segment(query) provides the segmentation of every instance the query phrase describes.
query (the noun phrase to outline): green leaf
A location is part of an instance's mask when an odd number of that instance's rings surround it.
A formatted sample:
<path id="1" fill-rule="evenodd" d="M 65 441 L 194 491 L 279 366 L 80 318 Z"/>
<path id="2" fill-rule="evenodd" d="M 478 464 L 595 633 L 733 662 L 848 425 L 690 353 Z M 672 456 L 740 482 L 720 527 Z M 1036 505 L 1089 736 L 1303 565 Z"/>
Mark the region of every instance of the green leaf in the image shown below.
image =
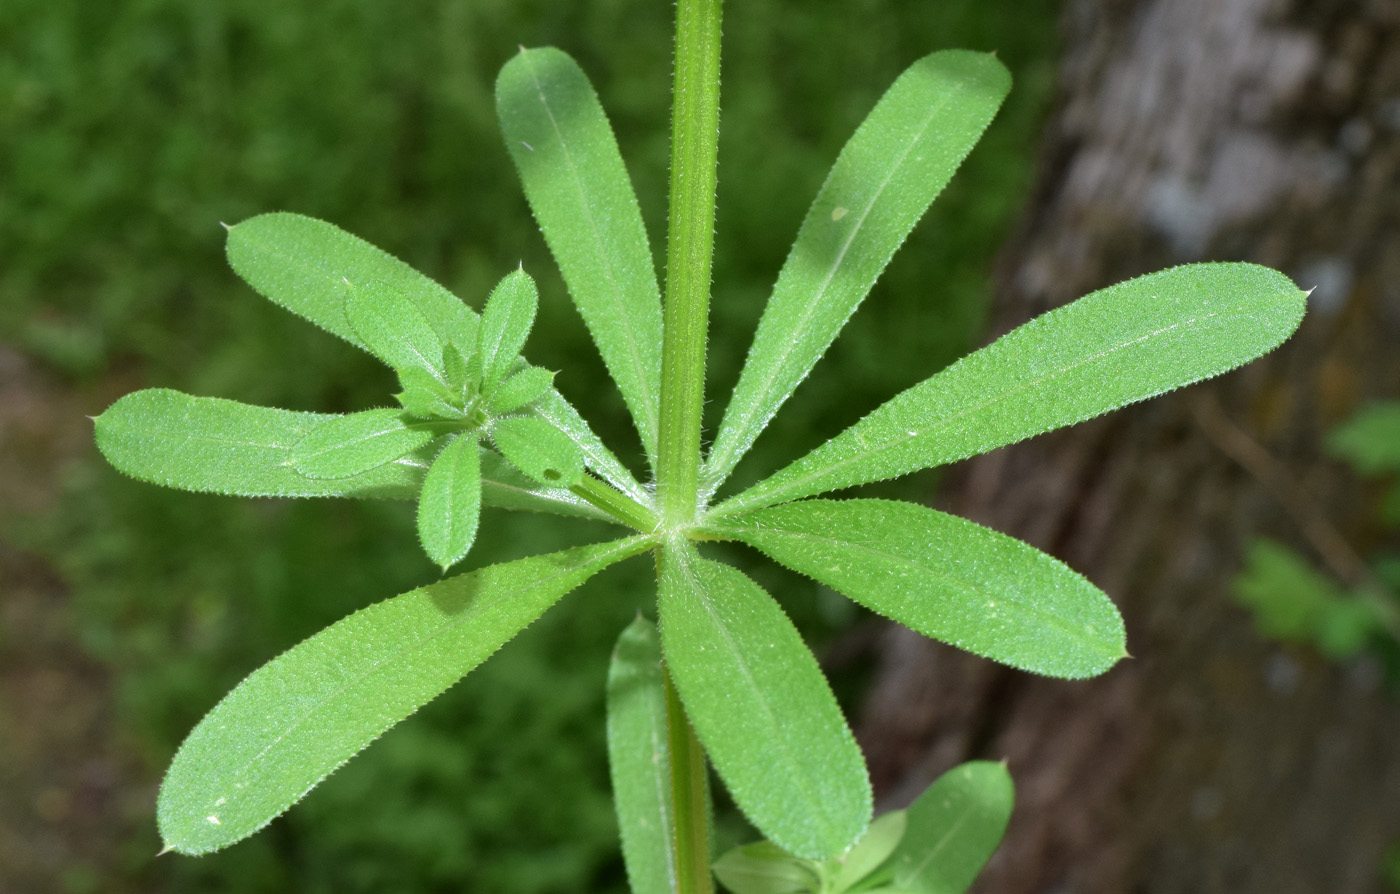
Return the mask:
<path id="1" fill-rule="evenodd" d="M 165 389 L 147 389 L 123 396 L 95 420 L 97 445 L 108 461 L 121 472 L 152 483 L 185 490 L 253 497 L 269 496 L 286 497 L 336 496 L 407 499 L 416 493 L 425 469 L 407 461 L 391 462 L 359 475 L 332 480 L 306 478 L 291 467 L 291 450 L 313 430 L 340 416 L 253 406 L 219 398 L 196 397 Z"/>
<path id="2" fill-rule="evenodd" d="M 1020 541 L 971 522 L 911 503 L 867 499 L 835 500 L 812 499 L 754 512 L 714 529 L 752 545 L 775 560 L 920 633 L 1014 667 L 1056 677 L 1081 678 L 1104 672 L 1126 654 L 1123 621 L 1111 601 L 1093 584 L 1056 559 Z"/>
<path id="3" fill-rule="evenodd" d="M 967 890 L 1000 843 L 1009 820 L 1014 800 L 1014 789 L 1011 778 L 1004 765 L 996 762 L 970 762 L 948 771 L 907 808 L 907 830 L 892 859 L 895 888 L 917 894 L 959 894 Z"/>
<path id="4" fill-rule="evenodd" d="M 934 199 L 942 191 L 992 119 L 1011 86 L 1010 73 L 993 55 L 948 49 L 928 55 L 907 69 L 893 84 L 846 144 L 810 209 L 776 283 L 703 473 L 707 494 L 721 484 L 773 416 L 820 359 Z"/>
<path id="5" fill-rule="evenodd" d="M 629 409 L 649 459 L 655 464 L 657 446 L 662 330 L 660 294 L 640 210 L 605 113 L 586 75 L 570 57 L 555 48 L 523 50 L 502 68 L 496 84 L 496 104 L 507 146 L 520 174 L 528 201 L 568 286 L 571 295 Z"/>
<path id="6" fill-rule="evenodd" d="M 1347 460 L 1360 474 L 1377 475 L 1400 470 L 1400 401 L 1373 404 L 1361 410 L 1344 423 L 1331 431 L 1327 440 L 1328 452 Z"/>
<path id="7" fill-rule="evenodd" d="M 420 541 L 429 558 L 444 570 L 464 558 L 474 541 L 479 523 L 482 485 L 478 441 L 474 433 L 454 437 L 433 462 L 425 477 L 417 509 L 417 528 Z"/>
<path id="8" fill-rule="evenodd" d="M 461 412 L 445 402 L 436 390 L 429 390 L 416 386 L 412 386 L 393 396 L 407 413 L 420 419 L 442 419 L 461 418 Z"/>
<path id="9" fill-rule="evenodd" d="M 310 478 L 333 479 L 358 475 L 393 461 L 426 445 L 444 432 L 440 425 L 415 421 L 402 410 L 390 409 L 376 409 L 331 418 L 314 428 L 292 447 L 289 460 L 297 472 Z"/>
<path id="10" fill-rule="evenodd" d="M 765 841 L 734 848 L 719 858 L 712 866 L 716 878 L 733 894 L 788 894 L 816 891 L 819 882 L 808 861 L 790 855 L 774 844 Z M 634 891 L 664 889 L 639 889 L 634 886 Z"/>
<path id="11" fill-rule="evenodd" d="M 402 293 L 392 286 L 376 281 L 370 281 L 349 287 L 346 300 L 346 317 L 368 351 L 396 371 L 411 368 L 421 369 L 441 381 L 446 382 L 444 359 L 444 343 L 419 308 Z"/>
<path id="12" fill-rule="evenodd" d="M 494 414 L 507 413 L 524 407 L 539 399 L 551 388 L 556 373 L 539 367 L 528 366 L 507 378 L 488 398 L 488 410 Z"/>
<path id="13" fill-rule="evenodd" d="M 1361 651 L 1372 637 L 1385 629 L 1367 598 L 1345 592 L 1339 585 L 1317 571 L 1300 556 L 1278 543 L 1260 538 L 1252 541 L 1246 554 L 1245 567 L 1234 579 L 1231 586 L 1235 598 L 1253 613 L 1256 628 L 1261 635 L 1272 639 L 1313 643 L 1327 655 L 1341 659 L 1352 657 Z"/>
<path id="14" fill-rule="evenodd" d="M 714 510 L 715 515 L 728 515 L 851 486 L 894 477 L 976 455 L 1228 371 L 1275 348 L 1299 326 L 1306 297 L 1285 276 L 1268 268 L 1242 263 L 1183 265 L 1106 288 L 1033 320 L 888 401 L 839 436 Z"/>
<path id="15" fill-rule="evenodd" d="M 885 813 L 874 821 L 859 842 L 846 854 L 831 861 L 836 866 L 830 887 L 835 894 L 847 891 L 877 870 L 893 853 L 905 834 L 907 823 L 905 811 L 898 810 Z"/>
<path id="16" fill-rule="evenodd" d="M 613 517 L 564 488 L 543 485 L 529 478 L 493 450 L 482 450 L 481 455 L 484 505 L 516 510 L 535 511 L 586 518 L 615 523 Z"/>
<path id="17" fill-rule="evenodd" d="M 349 322 L 345 311 L 347 284 L 383 283 L 413 301 L 444 343 L 455 337 L 473 345 L 476 339 L 476 315 L 448 290 L 391 255 L 327 222 L 300 215 L 280 212 L 259 215 L 228 228 L 227 254 L 231 267 L 260 294 L 360 348 L 367 347 Z"/>
<path id="18" fill-rule="evenodd" d="M 845 851 L 866 829 L 871 815 L 871 791 L 861 753 L 815 660 L 786 615 L 765 592 L 736 569 L 701 558 L 688 543 L 667 543 L 660 561 L 660 624 L 666 662 L 696 733 L 738 806 L 766 837 L 796 856 L 823 859 Z"/>
<path id="19" fill-rule="evenodd" d="M 162 784 L 157 805 L 158 824 L 166 847 L 187 854 L 208 853 L 254 834 L 379 736 L 468 673 L 570 591 L 607 566 L 647 548 L 647 540 L 637 537 L 496 565 L 436 583 L 368 607 L 327 628 L 254 672 L 205 716 L 179 749 Z"/>
<path id="20" fill-rule="evenodd" d="M 536 417 L 514 416 L 497 420 L 492 426 L 491 435 L 496 447 L 503 456 L 528 476 L 543 484 L 566 487 L 576 484 L 583 476 L 583 459 L 568 437 L 548 423 Z"/>
<path id="21" fill-rule="evenodd" d="M 583 456 L 587 465 L 607 481 L 645 507 L 654 505 L 654 496 L 636 480 L 606 447 L 574 408 L 555 390 L 551 389 L 532 406 L 532 413 L 565 434 Z"/>
<path id="22" fill-rule="evenodd" d="M 607 734 L 610 771 L 628 878 L 633 892 L 671 892 L 677 887 L 673 845 L 675 830 L 674 806 L 672 802 L 666 708 L 659 636 L 654 625 L 639 616 L 621 633 L 613 653 L 607 677 Z"/>
<path id="23" fill-rule="evenodd" d="M 503 278 L 490 295 L 483 310 L 479 332 L 479 350 L 483 378 L 481 388 L 483 392 L 492 393 L 501 382 L 523 348 L 534 322 L 538 301 L 535 283 L 522 269 L 515 271 Z"/>

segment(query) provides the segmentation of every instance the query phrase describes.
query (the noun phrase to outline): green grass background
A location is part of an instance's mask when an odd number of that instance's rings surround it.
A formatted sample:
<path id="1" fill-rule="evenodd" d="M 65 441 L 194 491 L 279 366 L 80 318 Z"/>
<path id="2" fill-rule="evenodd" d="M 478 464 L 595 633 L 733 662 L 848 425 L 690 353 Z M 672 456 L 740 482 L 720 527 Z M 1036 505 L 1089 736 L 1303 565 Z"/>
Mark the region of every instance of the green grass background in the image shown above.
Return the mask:
<path id="1" fill-rule="evenodd" d="M 78 389 L 159 386 L 297 409 L 351 410 L 382 403 L 394 384 L 387 369 L 256 296 L 224 264 L 220 224 L 277 208 L 323 217 L 406 259 L 478 307 L 491 284 L 520 261 L 541 283 L 543 310 L 527 350 L 534 362 L 562 371 L 559 386 L 633 466 L 640 449 L 532 222 L 499 137 L 491 94 L 496 72 L 519 44 L 562 46 L 589 72 L 612 118 L 656 247 L 664 236 L 672 4 L 636 0 L 420 2 L 229 0 L 5 0 L 0 11 L 8 51 L 0 55 L 0 337 Z M 1017 78 L 1011 99 L 986 138 L 906 245 L 845 335 L 739 469 L 739 480 L 770 471 L 978 341 L 990 261 L 1025 196 L 1038 126 L 1052 97 L 1055 2 L 988 4 L 970 0 L 750 0 L 727 8 L 709 420 L 717 422 L 770 287 L 807 205 L 846 138 L 897 73 L 926 52 L 951 46 L 996 51 Z M 630 562 L 573 595 L 477 672 L 368 750 L 258 837 L 207 859 L 150 858 L 158 847 L 153 820 L 137 824 L 115 864 L 71 867 L 68 890 L 231 892 L 625 891 L 603 755 L 602 687 L 610 645 L 627 620 L 652 602 L 646 562 Z M 153 781 L 190 727 L 239 679 L 274 655 L 357 608 L 435 578 L 416 544 L 409 504 L 244 500 L 172 492 L 122 479 L 92 451 L 69 467 L 63 502 L 13 536 L 50 559 L 71 586 L 82 646 L 111 670 L 125 734 Z M 598 537 L 586 524 L 490 511 L 470 563 L 482 564 Z M 818 645 L 854 613 L 811 584 L 769 569 L 757 572 Z"/>

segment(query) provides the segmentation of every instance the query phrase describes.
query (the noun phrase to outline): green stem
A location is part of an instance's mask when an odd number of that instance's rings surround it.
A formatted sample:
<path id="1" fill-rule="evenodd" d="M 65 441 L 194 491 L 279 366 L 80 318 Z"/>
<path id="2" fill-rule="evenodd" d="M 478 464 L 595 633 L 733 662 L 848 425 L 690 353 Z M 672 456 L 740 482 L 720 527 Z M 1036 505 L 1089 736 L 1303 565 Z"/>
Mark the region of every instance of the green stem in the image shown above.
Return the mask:
<path id="1" fill-rule="evenodd" d="M 572 493 L 605 512 L 619 522 L 644 534 L 651 534 L 657 529 L 658 519 L 653 511 L 591 475 L 585 474 L 581 480 L 570 488 Z"/>
<path id="2" fill-rule="evenodd" d="M 676 894 L 710 894 L 714 891 L 709 861 L 709 818 L 706 768 L 703 750 L 691 727 L 668 670 L 663 667 L 675 834 Z"/>
<path id="3" fill-rule="evenodd" d="M 680 0 L 677 10 L 669 219 L 660 404 L 661 424 L 657 478 L 659 508 L 665 525 L 672 529 L 689 527 L 696 519 L 709 295 L 713 244 L 718 139 L 721 0 Z"/>

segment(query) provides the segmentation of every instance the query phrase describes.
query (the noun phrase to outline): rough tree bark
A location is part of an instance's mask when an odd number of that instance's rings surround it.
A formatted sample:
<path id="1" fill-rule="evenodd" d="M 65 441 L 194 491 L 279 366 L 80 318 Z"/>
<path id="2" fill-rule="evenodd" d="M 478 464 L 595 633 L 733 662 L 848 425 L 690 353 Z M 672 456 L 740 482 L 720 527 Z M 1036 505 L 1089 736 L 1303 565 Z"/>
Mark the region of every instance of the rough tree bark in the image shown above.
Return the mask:
<path id="1" fill-rule="evenodd" d="M 876 674 L 857 727 L 885 805 L 903 803 L 946 767 L 970 757 L 1007 758 L 1018 785 L 1018 807 L 1008 838 L 977 888 L 985 892 L 1365 892 L 1385 890 L 1377 872 L 1384 851 L 1400 834 L 1400 703 L 1382 692 L 1372 664 L 1331 665 L 1308 650 L 1264 643 L 1227 592 L 1249 538 L 1263 534 L 1293 544 L 1340 575 L 1355 573 L 1352 549 L 1367 549 L 1367 492 L 1343 468 L 1322 459 L 1319 436 L 1367 398 L 1400 397 L 1400 2 L 1387 0 L 1068 0 L 1064 9 L 1061 100 L 1047 127 L 1036 194 L 997 271 L 996 332 L 1104 285 L 1179 262 L 1243 258 L 1278 267 L 1315 291 L 1303 329 L 1284 348 L 1242 371 L 1095 422 L 1009 448 L 959 467 L 946 480 L 942 505 L 1057 554 L 1109 592 L 1124 611 L 1134 660 L 1087 684 L 1058 682 L 1007 671 L 889 626 L 877 635 Z"/>

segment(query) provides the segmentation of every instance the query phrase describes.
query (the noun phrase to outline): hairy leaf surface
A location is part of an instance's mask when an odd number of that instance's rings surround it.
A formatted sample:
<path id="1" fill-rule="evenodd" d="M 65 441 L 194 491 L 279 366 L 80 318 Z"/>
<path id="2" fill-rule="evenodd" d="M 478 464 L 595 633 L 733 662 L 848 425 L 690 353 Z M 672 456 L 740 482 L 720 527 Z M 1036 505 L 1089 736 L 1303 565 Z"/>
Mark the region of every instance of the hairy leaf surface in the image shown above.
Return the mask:
<path id="1" fill-rule="evenodd" d="M 502 418 L 493 424 L 491 434 L 496 447 L 508 460 L 528 476 L 543 484 L 568 487 L 579 482 L 583 474 L 583 462 L 581 456 L 567 436 L 539 418 L 523 416 Z"/>
<path id="2" fill-rule="evenodd" d="M 348 287 L 346 301 L 346 316 L 352 327 L 368 351 L 396 371 L 415 368 L 425 371 L 439 381 L 445 382 L 444 343 L 427 318 L 413 301 L 392 285 L 373 280 Z"/>
<path id="3" fill-rule="evenodd" d="M 231 267 L 261 295 L 359 347 L 366 348 L 345 314 L 347 286 L 379 281 L 407 297 L 431 323 L 443 344 L 453 337 L 475 339 L 477 316 L 448 290 L 391 255 L 329 223 L 297 214 L 278 212 L 259 215 L 228 228 L 227 254 Z"/>
<path id="4" fill-rule="evenodd" d="M 330 414 L 307 413 L 255 406 L 218 398 L 196 397 L 168 389 L 147 389 L 123 396 L 95 420 L 97 445 L 109 462 L 119 470 L 141 480 L 184 490 L 254 497 L 299 497 L 328 496 L 412 498 L 422 480 L 424 468 L 409 462 L 390 462 L 362 474 L 336 479 L 311 479 L 297 472 L 291 465 L 291 450 L 314 429 L 338 417 Z"/>
<path id="5" fill-rule="evenodd" d="M 728 515 L 851 486 L 894 477 L 976 455 L 1231 370 L 1275 348 L 1299 326 L 1306 297 L 1285 275 L 1246 262 L 1183 265 L 1109 287 L 1042 315 L 891 399 L 831 441 L 717 508 L 716 514 Z"/>
<path id="6" fill-rule="evenodd" d="M 420 541 L 430 559 L 445 570 L 465 557 L 475 539 L 479 522 L 482 491 L 480 453 L 476 434 L 454 437 L 432 463 L 424 479 L 417 510 L 417 528 Z"/>
<path id="7" fill-rule="evenodd" d="M 255 833 L 385 731 L 458 681 L 567 593 L 604 568 L 645 548 L 644 538 L 631 538 L 492 566 L 433 584 L 363 609 L 296 646 L 249 676 L 206 716 L 183 743 L 164 780 L 156 807 L 160 831 L 168 848 L 197 855 L 218 849 Z"/>
<path id="8" fill-rule="evenodd" d="M 494 413 L 507 413 L 521 408 L 537 400 L 550 390 L 555 374 L 551 371 L 539 367 L 527 366 L 509 377 L 490 395 L 488 409 Z"/>
<path id="9" fill-rule="evenodd" d="M 924 57 L 905 71 L 880 100 L 843 149 L 807 215 L 777 281 L 703 473 L 708 493 L 723 481 L 777 411 L 823 355 L 925 211 L 944 187 L 985 130 L 1011 87 L 1010 72 L 990 54 L 948 49 Z"/>
<path id="10" fill-rule="evenodd" d="M 809 862 L 793 856 L 770 842 L 763 841 L 734 848 L 715 861 L 713 868 L 716 877 L 731 894 L 797 894 L 814 890 L 819 881 Z"/>
<path id="11" fill-rule="evenodd" d="M 479 331 L 479 351 L 483 378 L 481 388 L 488 394 L 499 385 L 523 348 L 534 322 L 538 304 L 538 298 L 535 282 L 522 270 L 518 270 L 506 276 L 491 293 L 483 310 Z"/>
<path id="12" fill-rule="evenodd" d="M 750 544 L 785 566 L 821 582 L 861 604 L 920 633 L 1014 667 L 1056 677 L 1079 678 L 1100 674 L 1126 655 L 1123 621 L 1109 598 L 1093 584 L 1055 558 L 1023 542 L 957 517 L 911 503 L 881 500 L 832 500 L 812 499 L 747 514 L 717 529 Z"/>
<path id="13" fill-rule="evenodd" d="M 732 567 L 704 559 L 686 542 L 666 545 L 660 567 L 660 613 L 663 648 L 667 664 L 696 733 L 736 803 L 765 836 L 795 855 L 820 859 L 840 854 L 866 830 L 871 814 L 871 792 L 863 758 L 818 664 L 781 608 L 758 585 Z"/>
<path id="14" fill-rule="evenodd" d="M 946 772 L 906 809 L 907 829 L 892 859 L 895 888 L 913 894 L 960 894 L 968 889 L 997 848 L 1007 827 L 1014 801 L 1014 785 L 1004 764 L 995 762 L 969 762 Z"/>
<path id="15" fill-rule="evenodd" d="M 677 875 L 673 846 L 675 819 L 672 799 L 666 709 L 660 640 L 656 627 L 639 616 L 624 630 L 615 647 L 607 677 L 607 734 L 610 771 L 625 863 L 632 891 L 675 891 Z"/>
<path id="16" fill-rule="evenodd" d="M 659 426 L 659 391 L 662 333 L 660 293 L 639 207 L 605 112 L 585 74 L 571 58 L 555 48 L 523 50 L 503 67 L 496 84 L 497 109 L 508 149 L 521 177 L 527 198 L 574 301 L 630 411 L 648 457 L 654 464 Z"/>
<path id="17" fill-rule="evenodd" d="M 343 478 L 363 473 L 398 459 L 426 445 L 444 432 L 439 423 L 417 422 L 401 410 L 385 408 L 332 417 L 310 431 L 291 448 L 290 461 L 297 472 L 310 478 Z"/>

